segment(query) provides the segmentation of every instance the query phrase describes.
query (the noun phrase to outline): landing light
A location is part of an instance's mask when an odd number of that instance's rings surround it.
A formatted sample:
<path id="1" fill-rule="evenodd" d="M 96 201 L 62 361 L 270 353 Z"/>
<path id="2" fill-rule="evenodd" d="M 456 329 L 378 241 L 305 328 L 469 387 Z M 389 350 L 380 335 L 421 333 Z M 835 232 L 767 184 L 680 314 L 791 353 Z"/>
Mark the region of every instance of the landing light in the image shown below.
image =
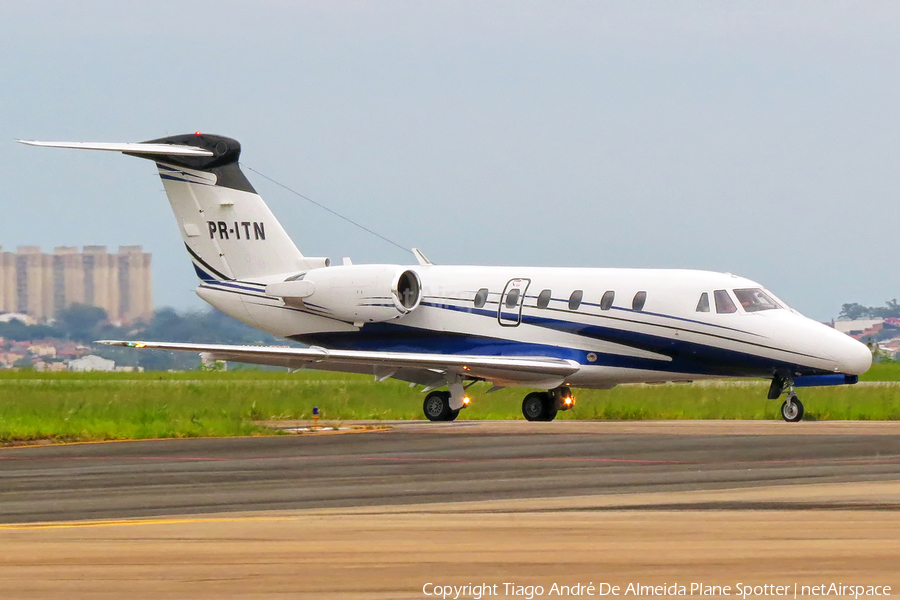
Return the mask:
<path id="1" fill-rule="evenodd" d="M 567 407 L 571 407 L 574 403 L 574 398 L 570 396 L 568 396 L 564 398 L 564 403 Z"/>
<path id="2" fill-rule="evenodd" d="M 469 397 L 464 397 L 462 401 L 463 402 L 463 406 L 467 406 L 470 404 L 471 400 Z"/>

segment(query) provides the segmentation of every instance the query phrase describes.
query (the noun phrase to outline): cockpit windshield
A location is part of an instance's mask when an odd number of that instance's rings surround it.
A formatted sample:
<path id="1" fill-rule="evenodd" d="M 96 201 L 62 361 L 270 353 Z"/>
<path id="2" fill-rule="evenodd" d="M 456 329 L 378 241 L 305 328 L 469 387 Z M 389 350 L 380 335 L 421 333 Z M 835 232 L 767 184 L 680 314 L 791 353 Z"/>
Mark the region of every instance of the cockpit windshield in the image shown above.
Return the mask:
<path id="1" fill-rule="evenodd" d="M 746 313 L 785 308 L 775 300 L 761 288 L 747 288 L 745 289 L 736 289 L 732 290 Z"/>

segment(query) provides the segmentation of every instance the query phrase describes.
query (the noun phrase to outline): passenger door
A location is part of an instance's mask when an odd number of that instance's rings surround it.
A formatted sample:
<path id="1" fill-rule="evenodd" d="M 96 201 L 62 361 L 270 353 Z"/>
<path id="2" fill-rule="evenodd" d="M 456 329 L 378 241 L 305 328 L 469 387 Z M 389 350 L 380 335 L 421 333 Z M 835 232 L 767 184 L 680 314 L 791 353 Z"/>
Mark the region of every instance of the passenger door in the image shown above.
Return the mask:
<path id="1" fill-rule="evenodd" d="M 508 326 L 510 327 L 519 325 L 521 321 L 522 310 L 527 290 L 530 284 L 530 279 L 522 278 L 516 278 L 509 281 L 506 285 L 501 296 L 498 311 L 498 321 L 501 326 Z"/>

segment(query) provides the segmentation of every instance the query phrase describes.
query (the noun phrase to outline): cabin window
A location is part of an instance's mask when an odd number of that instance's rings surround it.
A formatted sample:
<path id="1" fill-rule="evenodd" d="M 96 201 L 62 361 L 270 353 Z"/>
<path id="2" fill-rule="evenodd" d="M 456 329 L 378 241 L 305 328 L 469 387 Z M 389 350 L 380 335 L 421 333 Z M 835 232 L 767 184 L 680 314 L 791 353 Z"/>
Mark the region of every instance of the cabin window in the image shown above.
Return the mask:
<path id="1" fill-rule="evenodd" d="M 646 301 L 647 291 L 640 291 L 635 294 L 633 299 L 632 306 L 633 310 L 638 311 L 643 310 L 644 305 Z"/>
<path id="2" fill-rule="evenodd" d="M 601 310 L 608 310 L 611 308 L 615 298 L 615 291 L 606 291 L 603 295 L 601 299 L 600 306 Z"/>
<path id="3" fill-rule="evenodd" d="M 548 307 L 551 300 L 551 290 L 545 288 L 539 295 L 537 299 L 537 307 L 542 309 L 546 309 Z"/>
<path id="4" fill-rule="evenodd" d="M 489 292 L 487 288 L 481 288 L 476 292 L 474 299 L 474 304 L 475 308 L 480 308 L 484 307 L 487 301 L 488 295 Z"/>
<path id="5" fill-rule="evenodd" d="M 714 298 L 716 306 L 716 312 L 722 314 L 734 313 L 738 310 L 726 290 L 714 290 Z"/>
<path id="6" fill-rule="evenodd" d="M 583 298 L 583 290 L 576 290 L 571 293 L 568 303 L 569 310 L 576 310 L 579 308 Z"/>
<path id="7" fill-rule="evenodd" d="M 506 307 L 511 309 L 516 307 L 518 303 L 521 294 L 521 290 L 517 289 L 511 289 L 507 294 L 506 301 L 505 303 Z"/>
<path id="8" fill-rule="evenodd" d="M 735 289 L 733 291 L 745 312 L 754 312 L 784 308 L 761 288 L 751 288 L 749 289 Z"/>
<path id="9" fill-rule="evenodd" d="M 696 310 L 696 312 L 710 312 L 710 306 L 708 294 L 707 292 L 703 292 L 700 297 Z"/>

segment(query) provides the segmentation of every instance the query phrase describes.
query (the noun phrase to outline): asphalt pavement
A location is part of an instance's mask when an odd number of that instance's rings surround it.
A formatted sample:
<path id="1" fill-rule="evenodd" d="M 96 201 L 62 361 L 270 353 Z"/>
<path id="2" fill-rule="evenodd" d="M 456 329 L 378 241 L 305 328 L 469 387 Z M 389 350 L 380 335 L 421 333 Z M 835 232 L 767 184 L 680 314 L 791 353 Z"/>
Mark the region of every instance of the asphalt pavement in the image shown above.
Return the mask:
<path id="1" fill-rule="evenodd" d="M 649 432 L 606 434 L 554 431 L 548 423 L 542 429 L 473 422 L 450 424 L 429 424 L 358 433 L 217 439 L 163 440 L 9 448 L 0 450 L 0 521 L 8 523 L 378 505 L 733 488 L 788 484 L 900 479 L 900 436 L 889 434 L 805 435 L 801 433 L 712 435 L 701 433 L 660 433 L 659 428 Z"/>

